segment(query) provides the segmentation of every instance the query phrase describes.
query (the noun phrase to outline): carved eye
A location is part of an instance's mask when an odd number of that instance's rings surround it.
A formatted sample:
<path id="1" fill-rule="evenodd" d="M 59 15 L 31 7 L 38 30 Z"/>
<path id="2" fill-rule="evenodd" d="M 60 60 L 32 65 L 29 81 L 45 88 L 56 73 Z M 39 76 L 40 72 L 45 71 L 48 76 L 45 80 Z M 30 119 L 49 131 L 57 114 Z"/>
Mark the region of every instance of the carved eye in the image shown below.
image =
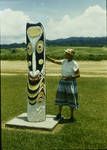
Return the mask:
<path id="1" fill-rule="evenodd" d="M 30 42 L 27 46 L 27 50 L 29 56 L 30 55 L 32 54 L 32 46 Z"/>
<path id="2" fill-rule="evenodd" d="M 38 40 L 37 47 L 37 51 L 39 54 L 43 52 L 43 49 L 44 45 L 42 40 L 40 40 L 39 42 Z"/>

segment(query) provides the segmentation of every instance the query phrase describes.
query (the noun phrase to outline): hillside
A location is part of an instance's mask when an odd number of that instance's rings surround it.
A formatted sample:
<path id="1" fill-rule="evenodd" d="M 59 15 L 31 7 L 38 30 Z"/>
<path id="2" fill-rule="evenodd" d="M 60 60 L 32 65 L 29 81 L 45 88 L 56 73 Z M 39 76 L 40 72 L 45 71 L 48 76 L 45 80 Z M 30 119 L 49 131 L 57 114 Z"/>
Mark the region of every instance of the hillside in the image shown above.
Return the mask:
<path id="1" fill-rule="evenodd" d="M 95 46 L 100 47 L 107 46 L 107 37 L 68 37 L 70 38 L 62 39 L 50 40 L 46 40 L 46 45 L 52 45 L 67 46 Z M 3 48 L 25 48 L 26 46 L 26 44 L 24 43 L 14 43 L 10 44 L 0 44 L 0 47 Z"/>

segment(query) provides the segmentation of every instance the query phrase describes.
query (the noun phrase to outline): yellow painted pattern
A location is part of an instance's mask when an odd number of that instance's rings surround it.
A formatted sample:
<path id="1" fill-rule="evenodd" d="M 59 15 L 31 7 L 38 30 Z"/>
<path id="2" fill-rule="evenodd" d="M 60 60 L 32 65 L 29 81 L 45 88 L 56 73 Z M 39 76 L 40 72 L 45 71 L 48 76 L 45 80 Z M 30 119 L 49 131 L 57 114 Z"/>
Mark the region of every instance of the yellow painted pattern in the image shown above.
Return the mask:
<path id="1" fill-rule="evenodd" d="M 44 62 L 44 60 L 43 59 L 39 59 L 39 63 L 41 66 Z"/>
<path id="2" fill-rule="evenodd" d="M 35 100 L 30 101 L 29 99 L 30 104 L 35 104 L 36 100 Z"/>
<path id="3" fill-rule="evenodd" d="M 42 29 L 38 26 L 34 27 L 33 25 L 33 27 L 29 27 L 27 31 L 28 36 L 32 38 L 34 38 L 40 35 L 41 33 L 42 35 Z"/>
<path id="4" fill-rule="evenodd" d="M 27 50 L 29 56 L 30 55 L 32 54 L 32 46 L 30 42 L 27 46 Z"/>
<path id="5" fill-rule="evenodd" d="M 38 88 L 40 85 L 43 79 L 44 78 L 42 78 L 39 83 L 35 85 L 31 85 L 29 82 L 29 79 L 28 82 L 28 87 L 29 89 L 34 91 L 34 90 L 38 89 Z"/>
<path id="6" fill-rule="evenodd" d="M 36 93 L 32 93 L 32 94 L 28 92 L 28 96 L 31 98 L 33 98 L 37 96 L 39 92 L 37 91 Z"/>

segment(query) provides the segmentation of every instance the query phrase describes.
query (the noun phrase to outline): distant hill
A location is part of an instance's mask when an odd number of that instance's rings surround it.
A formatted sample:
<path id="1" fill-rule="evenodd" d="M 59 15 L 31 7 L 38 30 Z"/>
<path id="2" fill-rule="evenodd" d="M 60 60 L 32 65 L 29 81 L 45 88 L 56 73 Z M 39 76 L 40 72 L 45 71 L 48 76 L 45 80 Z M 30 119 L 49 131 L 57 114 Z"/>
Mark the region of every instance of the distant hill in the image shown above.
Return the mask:
<path id="1" fill-rule="evenodd" d="M 97 47 L 102 46 L 107 46 L 107 37 L 71 37 L 69 38 L 63 39 L 51 40 L 47 40 L 47 44 L 50 45 L 60 45 L 67 46 L 65 45 L 76 46 L 99 46 Z"/>
<path id="2" fill-rule="evenodd" d="M 97 47 L 107 46 L 107 37 L 69 37 L 71 38 L 62 39 L 50 40 L 46 40 L 46 45 L 54 45 L 65 46 L 69 45 L 67 46 L 99 46 Z M 25 48 L 26 46 L 26 44 L 24 43 L 15 43 L 11 44 L 1 44 L 0 47 L 3 48 Z"/>
<path id="3" fill-rule="evenodd" d="M 0 44 L 0 48 L 25 48 L 26 46 L 26 44 L 24 43 L 13 43 L 11 44 Z"/>

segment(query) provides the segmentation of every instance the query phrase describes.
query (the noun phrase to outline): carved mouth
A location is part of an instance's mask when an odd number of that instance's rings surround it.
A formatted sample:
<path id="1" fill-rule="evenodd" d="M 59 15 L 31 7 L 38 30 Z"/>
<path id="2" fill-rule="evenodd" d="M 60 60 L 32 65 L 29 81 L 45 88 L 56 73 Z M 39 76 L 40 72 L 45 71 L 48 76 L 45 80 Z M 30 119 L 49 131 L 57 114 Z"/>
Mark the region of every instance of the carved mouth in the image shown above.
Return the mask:
<path id="1" fill-rule="evenodd" d="M 41 75 L 39 70 L 38 70 L 34 72 L 30 71 L 28 75 L 28 77 L 30 81 L 39 81 L 41 79 Z"/>

